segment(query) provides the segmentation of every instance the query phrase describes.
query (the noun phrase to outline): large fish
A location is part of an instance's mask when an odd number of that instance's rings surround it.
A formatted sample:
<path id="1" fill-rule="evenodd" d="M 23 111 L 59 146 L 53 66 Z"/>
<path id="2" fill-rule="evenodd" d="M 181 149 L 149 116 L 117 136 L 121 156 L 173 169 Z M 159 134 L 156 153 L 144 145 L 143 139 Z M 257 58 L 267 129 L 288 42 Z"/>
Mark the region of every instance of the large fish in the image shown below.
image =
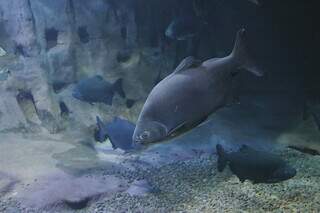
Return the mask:
<path id="1" fill-rule="evenodd" d="M 95 76 L 83 79 L 82 80 L 78 82 L 73 91 L 72 96 L 80 100 L 87 102 L 91 104 L 96 103 L 104 103 L 108 105 L 112 105 L 112 100 L 115 92 L 117 92 L 121 97 L 125 98 L 125 94 L 122 87 L 122 79 L 118 79 L 114 84 L 112 84 L 104 80 L 101 76 L 97 75 Z"/>
<path id="2" fill-rule="evenodd" d="M 255 150 L 245 145 L 244 145 L 236 152 L 226 153 L 223 148 L 219 143 L 216 147 L 218 155 L 218 171 L 222 172 L 227 165 L 229 165 L 231 171 L 238 177 L 241 182 L 243 182 L 247 179 L 252 181 L 254 183 L 274 183 L 286 180 L 291 178 L 296 175 L 296 170 L 290 166 L 283 160 L 279 157 L 270 153 Z"/>
<path id="3" fill-rule="evenodd" d="M 223 58 L 215 58 L 207 60 L 200 64 L 192 57 L 188 57 L 181 62 L 172 74 L 166 77 L 153 88 L 147 99 L 139 116 L 136 126 L 133 138 L 133 142 L 144 144 L 160 141 L 174 135 L 182 130 L 186 130 L 196 126 L 206 119 L 209 115 L 225 105 L 229 96 L 232 86 L 232 78 L 237 68 L 243 68 L 258 76 L 262 76 L 263 72 L 258 69 L 248 56 L 244 42 L 245 29 L 238 30 L 234 48 L 231 54 Z"/>

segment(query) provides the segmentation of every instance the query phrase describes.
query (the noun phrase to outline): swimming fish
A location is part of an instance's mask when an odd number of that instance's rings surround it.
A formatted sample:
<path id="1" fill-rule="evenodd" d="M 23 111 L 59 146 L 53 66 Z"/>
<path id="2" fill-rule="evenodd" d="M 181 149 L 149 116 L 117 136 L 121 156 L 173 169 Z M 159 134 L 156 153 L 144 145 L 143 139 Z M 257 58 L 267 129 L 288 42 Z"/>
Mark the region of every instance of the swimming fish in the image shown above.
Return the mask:
<path id="1" fill-rule="evenodd" d="M 126 102 L 126 107 L 129 108 L 129 109 L 133 107 L 136 102 L 136 100 L 132 99 L 127 99 Z"/>
<path id="2" fill-rule="evenodd" d="M 134 131 L 135 125 L 132 123 L 126 120 L 122 119 L 118 117 L 115 117 L 112 122 L 107 123 L 103 123 L 99 117 L 98 116 L 96 117 L 97 121 L 97 127 L 98 127 L 95 133 L 95 140 L 101 142 L 105 141 L 108 137 L 111 143 L 114 150 L 115 149 L 119 148 L 125 151 L 134 149 L 134 146 L 132 142 L 132 136 Z"/>
<path id="3" fill-rule="evenodd" d="M 165 34 L 168 38 L 176 40 L 187 40 L 192 38 L 201 32 L 206 23 L 199 18 L 195 16 L 181 16 L 183 17 L 178 17 L 172 20 L 172 21 L 167 28 L 165 32 Z"/>
<path id="4" fill-rule="evenodd" d="M 70 113 L 70 112 L 66 104 L 64 103 L 66 102 L 60 101 L 59 103 L 60 111 L 60 115 L 63 117 L 67 117 Z"/>
<path id="5" fill-rule="evenodd" d="M 270 153 L 255 150 L 245 145 L 243 145 L 237 152 L 227 153 L 219 143 L 216 147 L 218 156 L 218 171 L 221 173 L 228 164 L 230 169 L 238 178 L 242 182 L 249 180 L 255 183 L 275 183 L 286 180 L 290 179 L 296 175 L 296 170 L 279 157 Z"/>
<path id="6" fill-rule="evenodd" d="M 209 115 L 227 104 L 228 97 L 232 88 L 232 77 L 236 68 L 243 68 L 258 76 L 262 76 L 263 72 L 257 68 L 249 57 L 247 53 L 244 41 L 245 37 L 245 30 L 242 29 L 238 31 L 234 48 L 231 54 L 223 58 L 215 58 L 207 60 L 202 63 L 192 57 L 185 58 L 178 66 L 173 73 L 166 77 L 155 86 L 150 93 L 140 113 L 136 126 L 133 138 L 134 143 L 146 144 L 163 140 L 182 132 L 189 130 L 203 122 Z"/>
<path id="7" fill-rule="evenodd" d="M 101 76 L 97 75 L 95 76 L 83 79 L 82 80 L 78 82 L 73 91 L 72 96 L 80 100 L 87 102 L 91 104 L 96 103 L 104 103 L 108 105 L 112 105 L 112 100 L 115 92 L 116 92 L 123 98 L 125 98 L 125 94 L 122 87 L 122 79 L 118 79 L 114 84 L 112 84 L 104 80 Z"/>
<path id="8" fill-rule="evenodd" d="M 293 149 L 294 149 L 300 152 L 312 155 L 320 155 L 320 152 L 317 150 L 310 148 L 301 146 L 291 145 L 287 147 Z"/>

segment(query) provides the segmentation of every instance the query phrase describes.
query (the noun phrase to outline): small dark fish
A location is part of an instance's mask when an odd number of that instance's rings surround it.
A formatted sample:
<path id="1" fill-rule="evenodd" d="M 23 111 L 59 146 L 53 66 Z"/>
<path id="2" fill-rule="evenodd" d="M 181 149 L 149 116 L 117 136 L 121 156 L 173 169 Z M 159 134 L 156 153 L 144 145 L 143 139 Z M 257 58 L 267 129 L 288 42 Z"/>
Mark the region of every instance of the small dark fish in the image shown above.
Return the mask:
<path id="1" fill-rule="evenodd" d="M 88 43 L 90 40 L 90 36 L 89 34 L 86 26 L 80 26 L 78 29 L 77 33 L 78 33 L 79 38 L 82 43 Z"/>
<path id="2" fill-rule="evenodd" d="M 68 86 L 68 83 L 62 82 L 53 82 L 52 85 L 52 87 L 55 93 L 58 93 L 62 90 Z"/>
<path id="3" fill-rule="evenodd" d="M 250 180 L 254 183 L 275 183 L 286 180 L 290 179 L 296 175 L 296 170 L 290 166 L 283 160 L 279 157 L 274 155 L 273 154 L 255 150 L 245 145 L 243 145 L 237 152 L 227 153 L 219 143 L 216 147 L 218 156 L 218 171 L 222 172 L 228 163 L 230 169 L 239 179 L 243 183 L 246 179 Z"/>
<path id="4" fill-rule="evenodd" d="M 19 92 L 17 96 L 16 97 L 19 103 L 19 101 L 29 100 L 33 102 L 34 103 L 35 103 L 34 98 L 31 92 L 32 91 L 26 90 L 27 91 L 23 90 L 19 90 Z"/>
<path id="5" fill-rule="evenodd" d="M 131 50 L 125 49 L 126 50 L 122 50 L 118 52 L 116 58 L 118 63 L 121 63 L 129 61 L 130 57 L 131 59 L 132 52 Z"/>
<path id="6" fill-rule="evenodd" d="M 294 149 L 303 153 L 306 153 L 312 155 L 320 155 L 319 151 L 309 148 L 305 147 L 295 146 L 290 145 L 292 146 L 288 146 L 289 148 Z"/>
<path id="7" fill-rule="evenodd" d="M 17 44 L 14 51 L 14 54 L 18 56 L 20 55 L 26 57 L 30 57 L 30 56 L 26 51 L 23 45 L 21 44 Z"/>
<path id="8" fill-rule="evenodd" d="M 72 96 L 80 100 L 91 103 L 98 103 L 98 102 L 107 104 L 108 105 L 112 105 L 112 100 L 115 92 L 116 92 L 123 98 L 125 98 L 125 94 L 122 87 L 122 79 L 118 79 L 114 84 L 112 84 L 104 80 L 101 76 L 97 75 L 96 76 L 83 79 L 79 82 L 77 84 L 73 91 Z"/>
<path id="9" fill-rule="evenodd" d="M 63 117 L 65 117 L 69 115 L 70 113 L 70 112 L 66 104 L 62 101 L 59 102 L 60 111 L 60 115 Z"/>
<path id="10" fill-rule="evenodd" d="M 48 50 L 56 46 L 57 44 L 59 31 L 54 28 L 48 28 L 46 29 L 45 30 L 45 37 L 47 49 Z"/>
<path id="11" fill-rule="evenodd" d="M 113 121 L 108 123 L 103 123 L 99 117 L 98 116 L 96 117 L 97 121 L 97 125 L 98 127 L 96 132 L 95 133 L 95 140 L 101 142 L 103 142 L 108 137 L 112 145 L 113 149 L 119 148 L 125 151 L 134 149 L 134 146 L 132 140 L 132 136 L 135 128 L 134 124 L 126 120 L 116 117 L 115 117 Z"/>
<path id="12" fill-rule="evenodd" d="M 132 99 L 128 99 L 127 98 L 126 103 L 127 108 L 132 108 L 133 106 L 136 102 L 137 101 Z"/>
<path id="13" fill-rule="evenodd" d="M 184 17 L 179 17 L 172 20 L 172 21 L 167 28 L 165 32 L 165 35 L 169 38 L 176 40 L 188 40 L 192 38 L 198 34 L 203 28 L 204 25 L 205 27 L 205 22 L 200 19 L 201 18 L 190 16 L 182 16 Z"/>

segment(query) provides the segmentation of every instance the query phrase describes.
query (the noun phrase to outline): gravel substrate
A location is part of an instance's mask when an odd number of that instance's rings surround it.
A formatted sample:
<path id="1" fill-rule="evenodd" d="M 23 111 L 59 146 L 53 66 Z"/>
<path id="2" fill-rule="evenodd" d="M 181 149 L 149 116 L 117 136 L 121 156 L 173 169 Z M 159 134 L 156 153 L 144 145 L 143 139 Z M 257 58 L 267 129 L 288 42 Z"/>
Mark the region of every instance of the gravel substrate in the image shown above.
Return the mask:
<path id="1" fill-rule="evenodd" d="M 144 196 L 131 196 L 125 192 L 120 192 L 106 198 L 102 198 L 89 204 L 86 208 L 76 211 L 79 212 L 113 212 L 117 213 L 126 212 L 148 212 L 152 213 L 161 212 L 272 212 L 319 212 L 320 208 L 320 156 L 313 156 L 304 154 L 290 149 L 286 149 L 279 154 L 297 169 L 297 175 L 290 180 L 274 184 L 253 184 L 248 181 L 242 183 L 227 169 L 222 173 L 217 173 L 216 164 L 216 157 L 201 156 L 187 161 L 182 161 L 162 166 L 158 168 L 149 168 L 137 166 L 137 170 L 118 170 L 115 175 L 129 180 L 129 183 L 139 179 L 146 179 L 155 191 Z M 1 199 L 0 204 L 0 212 L 44 212 L 42 211 L 22 209 L 15 201 Z M 110 171 L 95 171 L 109 176 Z M 75 210 L 68 210 L 66 209 L 62 212 L 75 212 Z"/>
<path id="2" fill-rule="evenodd" d="M 232 212 L 240 212 L 244 211 L 255 212 L 263 212 L 267 211 L 276 212 L 320 212 L 320 156 L 311 156 L 288 149 L 279 153 L 292 165 L 299 171 L 295 177 L 285 182 L 273 184 L 253 184 L 248 181 L 242 183 L 228 170 L 222 173 L 217 173 L 216 164 L 216 158 L 212 157 L 202 157 L 195 159 L 163 166 L 159 168 L 146 169 L 135 172 L 127 172 L 122 175 L 132 179 L 147 179 L 154 188 L 156 192 L 143 197 L 133 197 L 124 192 L 116 194 L 108 199 L 103 199 L 96 203 L 92 204 L 85 212 L 211 212 L 215 211 Z"/>

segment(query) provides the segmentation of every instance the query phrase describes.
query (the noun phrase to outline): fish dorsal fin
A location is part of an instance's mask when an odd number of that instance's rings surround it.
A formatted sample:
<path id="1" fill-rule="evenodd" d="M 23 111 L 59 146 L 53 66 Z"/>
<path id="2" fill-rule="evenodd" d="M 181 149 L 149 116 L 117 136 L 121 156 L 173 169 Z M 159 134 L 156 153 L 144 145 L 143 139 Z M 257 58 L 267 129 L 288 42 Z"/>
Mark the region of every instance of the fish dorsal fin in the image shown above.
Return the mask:
<path id="1" fill-rule="evenodd" d="M 189 68 L 193 67 L 198 66 L 200 65 L 200 61 L 196 59 L 192 56 L 189 56 L 187 57 L 181 61 L 179 65 L 176 68 L 173 73 L 174 74 L 180 73 Z"/>

